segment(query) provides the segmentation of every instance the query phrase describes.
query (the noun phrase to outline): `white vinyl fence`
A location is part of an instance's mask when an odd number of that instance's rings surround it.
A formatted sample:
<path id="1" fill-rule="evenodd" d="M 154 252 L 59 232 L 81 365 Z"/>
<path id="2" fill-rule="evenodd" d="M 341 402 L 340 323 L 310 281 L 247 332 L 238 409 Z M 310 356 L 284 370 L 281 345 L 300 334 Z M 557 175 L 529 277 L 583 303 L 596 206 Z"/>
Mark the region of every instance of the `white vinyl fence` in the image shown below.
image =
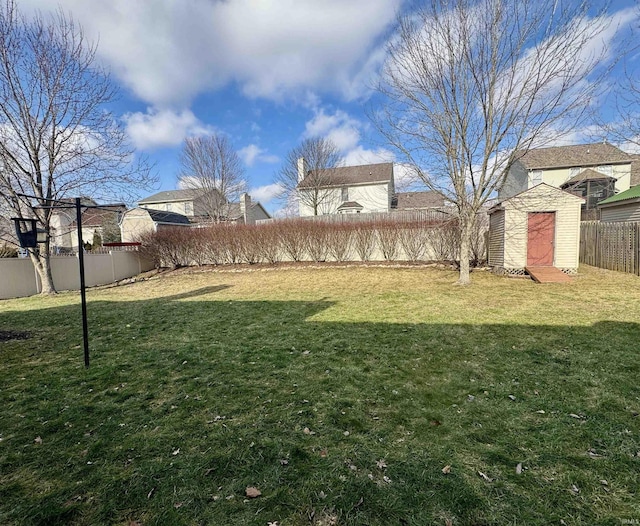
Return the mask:
<path id="1" fill-rule="evenodd" d="M 138 274 L 153 268 L 153 263 L 141 258 L 137 252 L 129 251 L 113 251 L 107 254 L 85 254 L 85 281 L 87 287 L 112 283 Z M 8 258 L 0 258 L 0 299 L 4 299 L 29 296 L 37 294 L 41 291 L 41 281 L 30 259 Z M 51 256 L 51 264 L 54 284 L 57 290 L 79 290 L 80 286 L 79 264 L 77 256 Z"/>

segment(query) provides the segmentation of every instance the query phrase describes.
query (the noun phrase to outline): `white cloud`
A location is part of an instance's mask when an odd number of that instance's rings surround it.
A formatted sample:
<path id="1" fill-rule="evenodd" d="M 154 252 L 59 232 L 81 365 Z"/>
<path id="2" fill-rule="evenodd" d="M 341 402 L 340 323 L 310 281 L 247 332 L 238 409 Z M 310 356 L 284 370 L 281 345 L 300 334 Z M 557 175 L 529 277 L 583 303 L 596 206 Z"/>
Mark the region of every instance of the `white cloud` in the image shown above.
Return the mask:
<path id="1" fill-rule="evenodd" d="M 269 154 L 263 149 L 254 144 L 251 144 L 241 149 L 237 152 L 247 166 L 252 167 L 256 162 L 267 163 L 276 163 L 280 160 L 277 156 Z"/>
<path id="2" fill-rule="evenodd" d="M 362 123 L 348 115 L 345 111 L 337 110 L 333 115 L 325 113 L 324 109 L 319 109 L 311 120 L 306 123 L 305 128 L 304 137 L 308 138 L 319 137 L 330 139 L 341 152 L 346 152 L 357 147 L 360 137 L 360 130 Z"/>
<path id="3" fill-rule="evenodd" d="M 138 112 L 126 114 L 123 118 L 126 124 L 126 130 L 136 148 L 143 150 L 148 150 L 159 147 L 179 145 L 187 136 L 207 134 L 213 132 L 212 128 L 203 125 L 190 110 L 175 112 L 171 110 L 162 110 L 148 109 L 146 113 Z"/>
<path id="4" fill-rule="evenodd" d="M 365 129 L 365 124 L 341 110 L 337 110 L 332 114 L 328 114 L 323 108 L 315 110 L 315 116 L 305 124 L 304 138 L 321 137 L 330 139 L 342 154 L 345 165 L 355 165 L 391 162 L 395 159 L 395 154 L 386 148 L 367 149 L 360 144 L 361 138 L 361 130 Z"/>
<path id="5" fill-rule="evenodd" d="M 48 11 L 60 4 L 64 10 L 72 12 L 91 40 L 99 39 L 98 56 L 108 64 L 125 85 L 144 101 L 159 107 L 183 106 L 200 93 L 237 81 L 245 95 L 279 100 L 293 92 L 305 97 L 308 90 L 332 91 L 352 100 L 363 94 L 363 81 L 378 64 L 380 39 L 395 17 L 402 0 L 324 0 L 320 2 L 302 2 L 298 0 L 233 0 L 221 1 L 197 0 L 138 2 L 115 0 L 108 2 L 88 2 L 84 0 L 61 0 L 54 4 L 47 0 L 21 0 L 22 7 Z"/>
<path id="6" fill-rule="evenodd" d="M 249 193 L 253 201 L 258 201 L 265 206 L 278 196 L 282 191 L 281 185 L 277 183 L 271 184 L 249 189 Z"/>

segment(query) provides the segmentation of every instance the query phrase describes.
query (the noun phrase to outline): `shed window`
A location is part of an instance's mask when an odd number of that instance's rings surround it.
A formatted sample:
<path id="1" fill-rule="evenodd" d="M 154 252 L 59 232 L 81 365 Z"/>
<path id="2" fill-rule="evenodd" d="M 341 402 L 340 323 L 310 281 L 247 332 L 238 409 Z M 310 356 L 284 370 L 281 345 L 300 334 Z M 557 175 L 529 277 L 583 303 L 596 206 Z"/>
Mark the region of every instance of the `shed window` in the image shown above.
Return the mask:
<path id="1" fill-rule="evenodd" d="M 342 201 L 345 202 L 349 201 L 349 191 L 348 187 L 343 187 L 341 190 Z"/>

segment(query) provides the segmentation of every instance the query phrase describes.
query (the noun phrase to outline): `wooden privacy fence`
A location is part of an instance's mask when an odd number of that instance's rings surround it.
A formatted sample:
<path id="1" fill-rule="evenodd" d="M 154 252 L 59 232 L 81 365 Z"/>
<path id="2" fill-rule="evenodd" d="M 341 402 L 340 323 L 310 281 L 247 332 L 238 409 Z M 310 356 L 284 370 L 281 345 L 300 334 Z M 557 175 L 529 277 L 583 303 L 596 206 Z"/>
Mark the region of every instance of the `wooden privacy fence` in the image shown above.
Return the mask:
<path id="1" fill-rule="evenodd" d="M 580 262 L 586 264 L 606 269 L 636 274 L 640 276 L 640 222 L 614 222 L 610 223 L 594 221 L 581 222 L 580 251 Z"/>

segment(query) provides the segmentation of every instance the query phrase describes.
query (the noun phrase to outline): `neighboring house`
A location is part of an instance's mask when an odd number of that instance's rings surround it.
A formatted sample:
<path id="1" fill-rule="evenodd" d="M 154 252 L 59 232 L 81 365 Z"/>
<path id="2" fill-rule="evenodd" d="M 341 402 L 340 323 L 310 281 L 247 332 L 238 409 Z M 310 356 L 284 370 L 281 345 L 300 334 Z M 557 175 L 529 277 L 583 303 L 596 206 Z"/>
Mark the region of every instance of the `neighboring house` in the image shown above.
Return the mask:
<path id="1" fill-rule="evenodd" d="M 599 202 L 627 189 L 632 185 L 632 163 L 635 157 L 608 143 L 604 142 L 591 144 L 531 149 L 519 158 L 513 165 L 498 196 L 501 201 L 542 183 L 566 190 L 585 199 L 583 206 L 583 216 L 588 211 L 595 210 Z M 640 173 L 640 165 L 635 171 Z"/>
<path id="2" fill-rule="evenodd" d="M 92 199 L 82 198 L 82 204 L 86 206 L 99 206 L 99 208 L 82 208 L 82 237 L 84 242 L 92 245 L 97 242 L 105 242 L 116 240 L 120 236 L 119 225 L 121 215 L 126 211 L 126 205 L 122 203 L 99 205 Z M 53 252 L 68 250 L 76 250 L 78 246 L 78 232 L 76 219 L 75 199 L 66 199 L 62 202 L 69 204 L 69 208 L 54 208 L 50 222 L 51 242 Z"/>
<path id="3" fill-rule="evenodd" d="M 191 223 L 200 223 L 209 222 L 214 219 L 213 215 L 218 214 L 217 220 L 221 221 L 237 223 L 241 222 L 252 223 L 260 219 L 270 219 L 270 216 L 259 202 L 252 203 L 249 194 L 242 194 L 239 202 L 226 202 L 217 190 L 193 189 L 179 190 L 163 191 L 139 201 L 139 207 L 143 208 L 176 213 L 187 217 Z"/>
<path id="4" fill-rule="evenodd" d="M 336 168 L 325 170 L 320 178 L 315 174 L 306 170 L 304 160 L 300 159 L 298 163 L 298 174 L 299 212 L 300 216 L 307 216 L 343 213 L 357 213 L 386 212 L 390 211 L 394 190 L 393 163 L 384 163 Z M 305 196 L 317 191 L 322 192 L 318 204 L 318 214 L 314 214 L 314 210 L 310 203 L 311 199 Z M 321 179 L 321 184 L 317 183 Z"/>
<path id="5" fill-rule="evenodd" d="M 320 179 L 304 169 L 304 159 L 298 161 L 298 174 L 299 210 L 300 216 L 314 216 L 314 211 L 309 198 L 303 195 L 318 191 L 322 193 L 318 200 L 318 215 L 337 214 L 372 213 L 399 211 L 441 209 L 444 205 L 444 198 L 436 192 L 428 191 L 395 193 L 394 168 L 393 163 L 383 163 L 335 168 L 325 171 Z"/>
<path id="6" fill-rule="evenodd" d="M 640 222 L 640 184 L 600 202 L 599 207 L 601 211 L 601 222 Z"/>
<path id="7" fill-rule="evenodd" d="M 190 218 L 211 216 L 214 211 L 222 210 L 223 205 L 226 201 L 217 190 L 195 189 L 183 189 L 181 190 L 172 190 L 159 192 L 138 202 L 139 207 L 143 208 L 147 208 L 160 211 L 173 212 Z"/>
<path id="8" fill-rule="evenodd" d="M 238 203 L 229 203 L 226 220 L 234 223 L 255 224 L 257 220 L 271 219 L 270 215 L 259 202 L 253 203 L 248 193 L 242 194 Z"/>
<path id="9" fill-rule="evenodd" d="M 136 242 L 141 235 L 148 232 L 156 232 L 163 229 L 174 227 L 190 227 L 191 223 L 186 216 L 178 213 L 146 208 L 135 208 L 125 212 L 122 216 L 120 224 L 121 236 L 122 242 Z"/>
<path id="10" fill-rule="evenodd" d="M 578 269 L 581 207 L 584 199 L 573 194 L 543 183 L 503 200 L 495 205 L 489 212 L 490 218 L 488 263 L 495 271 L 513 274 L 524 274 L 526 267 L 553 266 L 572 274 Z"/>

